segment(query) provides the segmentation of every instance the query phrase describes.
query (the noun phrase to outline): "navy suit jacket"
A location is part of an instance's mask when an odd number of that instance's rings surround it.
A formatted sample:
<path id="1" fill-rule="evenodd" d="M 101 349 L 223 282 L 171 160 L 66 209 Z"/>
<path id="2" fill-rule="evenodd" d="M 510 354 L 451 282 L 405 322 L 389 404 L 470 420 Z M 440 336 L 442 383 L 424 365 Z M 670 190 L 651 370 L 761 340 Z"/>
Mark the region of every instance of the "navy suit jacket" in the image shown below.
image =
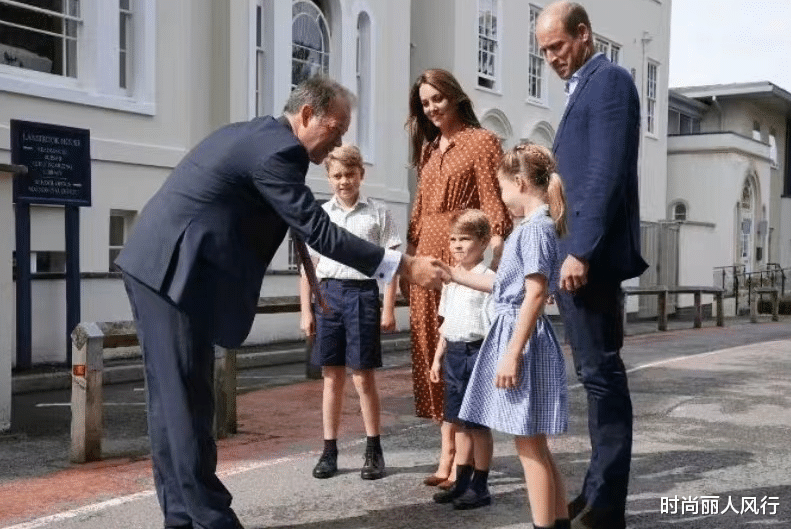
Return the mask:
<path id="1" fill-rule="evenodd" d="M 564 182 L 567 196 L 569 235 L 559 241 L 564 252 L 589 261 L 590 280 L 614 280 L 619 281 L 640 275 L 648 267 L 640 253 L 640 234 L 637 165 L 640 131 L 640 104 L 637 90 L 629 73 L 624 69 L 612 63 L 601 54 L 590 60 L 569 101 L 557 132 L 553 148 L 559 172 Z"/>
<path id="2" fill-rule="evenodd" d="M 201 309 L 210 312 L 214 323 L 213 336 L 215 343 L 228 347 L 236 347 L 247 337 L 252 324 L 265 271 L 290 226 L 310 246 L 323 255 L 353 267 L 367 275 L 372 275 L 383 258 L 384 250 L 352 235 L 332 223 L 304 182 L 309 163 L 308 153 L 286 123 L 269 116 L 225 126 L 211 134 L 186 155 L 140 213 L 130 237 L 115 262 L 123 271 L 181 306 L 187 306 L 196 289 L 207 290 L 213 306 Z"/>

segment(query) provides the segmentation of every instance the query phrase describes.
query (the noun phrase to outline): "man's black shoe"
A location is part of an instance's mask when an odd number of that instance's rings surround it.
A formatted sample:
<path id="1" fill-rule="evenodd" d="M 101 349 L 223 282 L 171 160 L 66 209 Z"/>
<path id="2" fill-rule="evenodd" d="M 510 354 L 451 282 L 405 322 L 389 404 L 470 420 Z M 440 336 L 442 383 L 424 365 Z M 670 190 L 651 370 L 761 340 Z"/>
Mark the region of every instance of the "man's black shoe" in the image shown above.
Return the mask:
<path id="1" fill-rule="evenodd" d="M 326 479 L 334 476 L 337 472 L 337 454 L 333 454 L 324 452 L 313 470 L 313 477 L 320 479 Z"/>
<path id="2" fill-rule="evenodd" d="M 581 494 L 578 496 L 568 504 L 569 519 L 573 519 L 580 514 L 587 504 L 587 502 Z"/>
<path id="3" fill-rule="evenodd" d="M 364 457 L 364 464 L 361 470 L 361 478 L 365 480 L 374 480 L 383 478 L 385 475 L 385 463 L 382 451 L 371 448 L 367 448 Z"/>
<path id="4" fill-rule="evenodd" d="M 598 509 L 588 504 L 571 522 L 571 529 L 626 529 L 625 520 L 623 511 L 614 509 L 608 510 Z"/>

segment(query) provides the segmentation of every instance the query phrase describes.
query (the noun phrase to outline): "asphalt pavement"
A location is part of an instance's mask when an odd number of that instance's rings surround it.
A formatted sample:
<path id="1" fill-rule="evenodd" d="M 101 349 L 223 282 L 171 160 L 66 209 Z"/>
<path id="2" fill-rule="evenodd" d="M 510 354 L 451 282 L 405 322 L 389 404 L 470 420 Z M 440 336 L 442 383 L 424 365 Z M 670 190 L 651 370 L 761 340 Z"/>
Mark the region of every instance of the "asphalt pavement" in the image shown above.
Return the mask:
<path id="1" fill-rule="evenodd" d="M 692 329 L 692 321 L 671 321 L 669 332 L 656 332 L 652 322 L 630 323 L 622 357 L 627 365 L 635 412 L 635 442 L 627 521 L 629 528 L 791 528 L 791 317 L 782 316 L 779 322 L 728 319 L 722 329 L 706 321 L 702 329 Z M 315 480 L 310 473 L 321 449 L 321 380 L 306 380 L 304 363 L 249 366 L 238 374 L 239 433 L 219 441 L 219 473 L 234 497 L 233 506 L 246 528 L 323 528 L 530 528 L 530 515 L 524 492 L 524 479 L 510 436 L 495 434 L 495 455 L 490 476 L 493 506 L 462 513 L 430 501 L 434 490 L 421 484 L 424 476 L 433 471 L 439 448 L 438 427 L 414 416 L 408 351 L 401 335 L 385 340 L 385 367 L 378 376 L 383 412 L 383 442 L 389 475 L 378 481 L 361 481 L 359 474 L 364 447 L 364 433 L 353 386 L 349 380 L 341 428 L 339 475 L 329 480 Z M 162 519 L 153 489 L 146 433 L 144 398 L 140 380 L 104 387 L 104 461 L 80 465 L 69 464 L 69 392 L 60 388 L 13 394 L 12 431 L 0 436 L 0 528 L 162 528 Z M 567 349 L 571 419 L 568 433 L 550 440 L 571 497 L 579 490 L 589 456 L 584 392 L 574 378 Z"/>

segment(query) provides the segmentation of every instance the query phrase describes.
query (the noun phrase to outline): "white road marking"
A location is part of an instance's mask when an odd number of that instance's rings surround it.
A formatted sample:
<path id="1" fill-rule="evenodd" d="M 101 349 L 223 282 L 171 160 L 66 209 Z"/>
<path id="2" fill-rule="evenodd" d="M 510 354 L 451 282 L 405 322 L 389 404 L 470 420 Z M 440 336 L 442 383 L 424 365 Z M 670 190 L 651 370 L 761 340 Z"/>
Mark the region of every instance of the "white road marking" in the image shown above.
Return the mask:
<path id="1" fill-rule="evenodd" d="M 104 509 L 122 505 L 136 500 L 153 496 L 156 492 L 152 490 L 137 493 L 90 505 L 44 517 L 20 524 L 6 527 L 1 529 L 35 529 L 53 523 L 70 519 L 81 515 L 93 513 Z M 317 450 L 276 459 L 259 461 L 236 465 L 219 472 L 219 476 L 226 477 L 283 463 L 293 462 L 318 453 Z M 695 359 L 722 353 L 727 353 L 746 346 L 740 346 L 733 348 L 725 349 L 667 359 L 640 365 L 627 370 L 627 374 L 648 368 L 689 359 Z M 433 426 L 433 421 L 406 427 L 403 431 Z M 365 440 L 361 439 L 347 443 L 343 448 L 347 448 L 360 444 Z M 581 384 L 569 385 L 569 389 L 582 388 Z"/>

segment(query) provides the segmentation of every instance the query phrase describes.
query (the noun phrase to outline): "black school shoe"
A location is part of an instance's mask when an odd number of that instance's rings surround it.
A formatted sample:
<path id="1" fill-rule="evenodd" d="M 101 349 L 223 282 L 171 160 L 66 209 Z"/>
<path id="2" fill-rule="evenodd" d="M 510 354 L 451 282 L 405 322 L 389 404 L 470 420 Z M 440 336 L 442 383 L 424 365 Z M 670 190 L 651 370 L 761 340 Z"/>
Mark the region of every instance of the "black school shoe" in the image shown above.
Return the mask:
<path id="1" fill-rule="evenodd" d="M 367 447 L 364 456 L 364 464 L 361 470 L 361 478 L 365 480 L 374 480 L 383 478 L 386 474 L 385 469 L 385 463 L 382 451 L 374 448 Z"/>
<path id="2" fill-rule="evenodd" d="M 334 476 L 338 472 L 337 463 L 337 453 L 335 454 L 324 452 L 321 456 L 312 473 L 315 478 L 320 479 L 326 479 Z"/>

